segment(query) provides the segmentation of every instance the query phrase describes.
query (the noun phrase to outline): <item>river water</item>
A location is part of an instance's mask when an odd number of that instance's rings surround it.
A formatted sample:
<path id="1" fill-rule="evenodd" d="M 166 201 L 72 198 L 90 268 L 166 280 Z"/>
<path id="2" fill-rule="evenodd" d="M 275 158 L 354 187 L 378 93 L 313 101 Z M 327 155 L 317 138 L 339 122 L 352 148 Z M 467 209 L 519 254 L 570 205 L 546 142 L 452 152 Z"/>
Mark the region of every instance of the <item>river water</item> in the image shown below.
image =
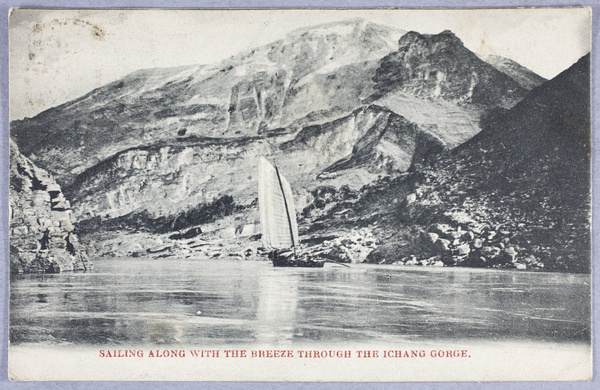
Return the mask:
<path id="1" fill-rule="evenodd" d="M 10 280 L 10 338 L 12 345 L 35 343 L 55 345 L 222 345 L 241 344 L 296 345 L 316 343 L 380 342 L 391 343 L 445 340 L 590 343 L 590 275 L 584 275 L 457 268 L 409 267 L 355 264 L 349 268 L 327 264 L 323 269 L 275 268 L 268 262 L 200 259 L 159 259 L 116 258 L 96 260 L 93 272 L 14 276 Z"/>

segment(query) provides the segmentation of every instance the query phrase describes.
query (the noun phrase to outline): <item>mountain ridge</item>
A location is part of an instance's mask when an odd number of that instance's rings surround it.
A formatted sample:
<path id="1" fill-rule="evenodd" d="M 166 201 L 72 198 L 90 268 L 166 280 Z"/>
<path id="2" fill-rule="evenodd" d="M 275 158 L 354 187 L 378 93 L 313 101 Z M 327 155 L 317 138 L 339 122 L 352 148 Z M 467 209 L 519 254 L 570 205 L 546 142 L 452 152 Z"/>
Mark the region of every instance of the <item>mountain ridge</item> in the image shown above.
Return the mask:
<path id="1" fill-rule="evenodd" d="M 373 37 L 371 24 L 361 23 L 345 31 L 346 35 L 314 35 L 309 28 L 303 40 L 293 41 L 282 39 L 237 55 L 214 64 L 163 69 L 138 71 L 65 104 L 46 111 L 34 118 L 11 123 L 11 133 L 23 153 L 54 174 L 61 184 L 68 185 L 73 176 L 119 150 L 175 136 L 180 132 L 205 136 L 238 136 L 286 126 L 316 111 L 335 108 L 350 110 L 359 105 L 361 89 L 369 88 L 370 80 L 363 74 L 374 71 L 375 61 L 388 51 L 392 42 L 400 33 L 388 29 L 390 37 L 385 37 L 379 32 Z M 317 70 L 328 64 L 336 64 L 341 57 L 345 58 L 341 73 L 348 82 L 336 81 L 336 73 L 325 72 L 299 84 L 308 72 Z M 319 102 L 309 96 L 323 96 Z M 319 59 L 312 63 L 311 58 Z"/>
<path id="2" fill-rule="evenodd" d="M 524 88 L 530 90 L 540 85 L 547 80 L 529 69 L 521 65 L 515 61 L 505 57 L 494 55 L 489 55 L 483 59 L 498 70 L 512 78 Z"/>
<path id="3" fill-rule="evenodd" d="M 403 263 L 423 256 L 453 264 L 531 269 L 543 268 L 556 271 L 589 272 L 590 266 L 590 115 L 590 60 L 589 54 L 556 77 L 535 88 L 519 103 L 486 125 L 481 133 L 457 148 L 438 156 L 434 163 L 418 167 L 410 179 L 394 185 L 404 190 L 405 198 L 394 212 L 401 220 L 421 227 L 412 236 L 398 235 L 400 246 L 392 244 L 373 253 L 369 260 L 374 262 L 391 260 L 391 253 L 402 253 Z"/>
<path id="4" fill-rule="evenodd" d="M 519 99 L 530 94 L 513 79 L 478 58 L 450 31 L 435 35 L 406 33 L 393 42 L 396 33 L 358 21 L 290 33 L 288 37 L 232 57 L 216 64 L 138 71 L 33 119 L 11 123 L 12 135 L 43 168 L 53 173 L 71 202 L 79 234 L 98 241 L 104 254 L 145 255 L 168 248 L 169 253 L 196 253 L 196 244 L 186 244 L 182 239 L 254 237 L 257 231 L 256 192 L 256 159 L 264 155 L 281 169 L 294 188 L 297 210 L 301 212 L 302 232 L 309 236 L 336 219 L 330 212 L 355 224 L 366 238 L 381 229 L 380 243 L 398 236 L 385 231 L 385 224 L 405 214 L 418 216 L 420 195 L 411 194 L 411 181 L 423 174 L 435 183 L 441 176 L 418 167 L 434 163 L 442 151 L 469 144 L 481 128 L 499 124 L 508 112 L 520 110 Z M 353 245 L 363 260 L 375 247 L 357 244 Z M 121 245 L 119 233 L 137 237 L 134 244 Z M 155 241 L 160 249 L 138 247 Z M 327 231 L 325 236 L 333 236 L 341 232 Z M 369 259 L 376 259 L 384 246 Z M 381 228 L 376 227 L 378 214 Z M 405 207 L 410 194 L 410 207 Z"/>

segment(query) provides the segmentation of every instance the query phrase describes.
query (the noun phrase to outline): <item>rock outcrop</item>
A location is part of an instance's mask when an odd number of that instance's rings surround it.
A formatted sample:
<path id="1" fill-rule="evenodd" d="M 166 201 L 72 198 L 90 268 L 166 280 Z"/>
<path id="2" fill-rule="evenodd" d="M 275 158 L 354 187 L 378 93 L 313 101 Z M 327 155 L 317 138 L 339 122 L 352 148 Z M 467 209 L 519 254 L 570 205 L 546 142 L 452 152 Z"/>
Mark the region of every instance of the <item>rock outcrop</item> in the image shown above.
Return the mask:
<path id="1" fill-rule="evenodd" d="M 522 87 L 518 80 L 523 77 L 523 72 L 503 73 L 481 59 L 463 45 L 462 41 L 449 31 L 434 35 L 422 34 L 412 31 L 407 33 L 399 40 L 398 49 L 381 59 L 374 78 L 376 93 L 370 96 L 366 101 L 389 109 L 416 124 L 423 130 L 441 140 L 446 147 L 453 148 L 463 143 L 481 131 L 480 117 L 489 116 L 488 111 L 512 107 L 525 96 L 527 89 Z"/>
<path id="2" fill-rule="evenodd" d="M 37 167 L 19 152 L 15 144 L 11 139 L 10 144 L 10 182 L 9 186 L 10 200 L 10 273 L 55 273 L 67 270 L 83 270 L 90 269 L 92 265 L 79 242 L 77 235 L 73 232 L 74 228 L 70 203 L 64 196 L 59 186 L 48 173 Z"/>
<path id="3" fill-rule="evenodd" d="M 409 261 L 411 256 L 427 256 L 427 261 L 436 258 L 447 264 L 511 267 L 521 269 L 545 268 L 558 271 L 589 272 L 591 251 L 590 220 L 591 215 L 590 194 L 590 60 L 588 54 L 561 74 L 531 91 L 525 99 L 489 123 L 480 134 L 451 152 L 440 155 L 435 163 L 419 167 L 407 180 L 394 182 L 388 189 L 403 194 L 397 207 L 393 208 L 396 225 L 388 224 L 389 241 L 370 257 L 369 262 Z M 413 225 L 412 235 L 400 226 Z"/>
<path id="4" fill-rule="evenodd" d="M 525 95 L 525 90 L 514 80 L 483 61 L 463 45 L 462 41 L 449 30 L 436 35 L 422 34 L 412 31 L 405 34 L 399 41 L 399 49 L 383 58 L 374 79 L 379 96 L 400 91 L 424 98 L 437 98 L 462 104 L 474 104 L 486 106 L 493 106 L 511 107 Z"/>

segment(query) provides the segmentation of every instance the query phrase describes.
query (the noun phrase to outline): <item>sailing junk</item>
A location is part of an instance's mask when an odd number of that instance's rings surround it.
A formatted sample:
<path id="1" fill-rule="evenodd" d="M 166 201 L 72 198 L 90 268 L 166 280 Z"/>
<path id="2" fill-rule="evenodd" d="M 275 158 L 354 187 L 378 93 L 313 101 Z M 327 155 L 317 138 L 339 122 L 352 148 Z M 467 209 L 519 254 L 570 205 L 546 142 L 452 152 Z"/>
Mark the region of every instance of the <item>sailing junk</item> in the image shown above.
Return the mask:
<path id="1" fill-rule="evenodd" d="M 299 243 L 298 232 L 293 196 L 289 182 L 280 174 L 279 170 L 268 162 L 264 157 L 259 157 L 259 187 L 258 191 L 259 207 L 262 231 L 262 246 L 270 250 L 269 257 L 275 266 L 322 267 L 324 262 L 311 260 L 297 253 Z"/>

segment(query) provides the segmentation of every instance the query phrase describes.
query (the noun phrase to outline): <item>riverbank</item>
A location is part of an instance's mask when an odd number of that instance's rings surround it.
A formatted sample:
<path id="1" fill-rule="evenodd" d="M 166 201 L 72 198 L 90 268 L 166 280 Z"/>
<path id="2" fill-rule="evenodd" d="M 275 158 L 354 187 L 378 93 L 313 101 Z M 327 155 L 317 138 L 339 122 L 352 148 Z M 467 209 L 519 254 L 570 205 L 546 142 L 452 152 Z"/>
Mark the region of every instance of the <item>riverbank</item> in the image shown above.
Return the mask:
<path id="1" fill-rule="evenodd" d="M 489 225 L 463 221 L 454 223 L 436 223 L 425 229 L 418 227 L 408 227 L 400 230 L 395 234 L 385 232 L 376 225 L 353 229 L 342 227 L 319 232 L 310 231 L 301 237 L 301 250 L 316 258 L 327 259 L 343 263 L 391 264 L 401 266 L 465 267 L 541 271 L 562 271 L 554 269 L 546 269 L 541 258 L 527 252 L 516 242 L 511 241 L 513 233 L 499 225 L 494 227 Z M 87 237 L 88 251 L 101 258 L 128 257 L 153 259 L 168 258 L 202 258 L 267 261 L 267 252 L 261 247 L 260 234 L 239 234 L 233 229 L 219 229 L 190 238 L 173 239 L 173 234 L 163 234 L 115 232 L 98 233 Z"/>

